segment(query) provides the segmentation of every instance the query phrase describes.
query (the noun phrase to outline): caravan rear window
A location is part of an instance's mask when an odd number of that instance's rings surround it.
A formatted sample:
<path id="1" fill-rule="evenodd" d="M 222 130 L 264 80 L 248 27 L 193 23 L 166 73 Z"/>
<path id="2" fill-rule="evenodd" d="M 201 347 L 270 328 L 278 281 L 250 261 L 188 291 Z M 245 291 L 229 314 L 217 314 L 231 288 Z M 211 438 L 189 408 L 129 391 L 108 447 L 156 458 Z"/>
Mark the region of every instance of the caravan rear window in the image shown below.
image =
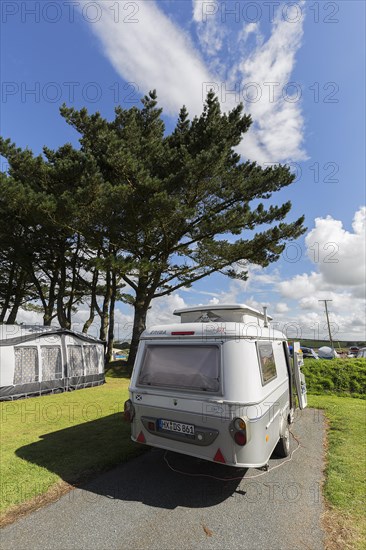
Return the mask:
<path id="1" fill-rule="evenodd" d="M 178 388 L 178 389 L 214 392 L 219 391 L 220 361 L 220 351 L 218 346 L 214 345 L 199 345 L 195 346 L 185 345 L 151 345 L 147 346 L 138 380 L 138 385 L 144 385 L 160 387 Z"/>
<path id="2" fill-rule="evenodd" d="M 262 385 L 264 385 L 272 380 L 277 377 L 276 366 L 273 351 L 272 343 L 268 341 L 261 342 L 257 342 L 257 349 L 259 358 L 260 366 L 261 373 Z"/>

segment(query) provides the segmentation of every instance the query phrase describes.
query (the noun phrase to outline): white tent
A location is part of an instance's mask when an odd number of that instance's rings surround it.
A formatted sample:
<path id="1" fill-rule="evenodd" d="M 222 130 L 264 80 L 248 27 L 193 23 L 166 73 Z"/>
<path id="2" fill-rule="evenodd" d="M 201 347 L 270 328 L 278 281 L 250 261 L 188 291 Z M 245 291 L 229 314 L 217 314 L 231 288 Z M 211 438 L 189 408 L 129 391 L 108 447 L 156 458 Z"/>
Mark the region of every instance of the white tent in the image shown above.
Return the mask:
<path id="1" fill-rule="evenodd" d="M 326 346 L 324 346 L 318 349 L 318 355 L 320 359 L 332 359 L 338 357 L 338 353 L 333 348 Z"/>
<path id="2" fill-rule="evenodd" d="M 99 340 L 85 334 L 55 327 L 15 325 L 0 325 L 0 401 L 15 399 L 48 393 L 55 393 L 99 385 L 104 383 L 104 344 Z"/>

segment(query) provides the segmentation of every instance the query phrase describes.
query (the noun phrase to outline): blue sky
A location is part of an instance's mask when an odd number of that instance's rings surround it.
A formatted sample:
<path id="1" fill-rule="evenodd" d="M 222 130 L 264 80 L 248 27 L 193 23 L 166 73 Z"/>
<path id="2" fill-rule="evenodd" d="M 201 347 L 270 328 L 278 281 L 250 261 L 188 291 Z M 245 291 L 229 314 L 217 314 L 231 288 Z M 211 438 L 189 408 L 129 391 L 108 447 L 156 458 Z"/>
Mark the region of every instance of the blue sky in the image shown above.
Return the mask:
<path id="1" fill-rule="evenodd" d="M 365 339 L 365 203 L 365 32 L 365 4 L 361 1 L 323 2 L 262 2 L 194 0 L 71 2 L 3 1 L 1 6 L 2 118 L 1 134 L 39 154 L 43 145 L 57 147 L 68 141 L 77 144 L 78 137 L 59 115 L 58 108 L 64 102 L 77 108 L 84 106 L 111 119 L 115 105 L 138 105 L 140 97 L 150 89 L 157 88 L 168 132 L 174 124 L 180 107 L 184 102 L 192 115 L 200 112 L 205 85 L 216 88 L 224 111 L 242 100 L 255 121 L 239 150 L 242 156 L 262 163 L 289 162 L 298 175 L 297 182 L 273 198 L 275 202 L 291 199 L 293 206 L 291 220 L 305 213 L 308 233 L 284 253 L 280 261 L 265 269 L 252 266 L 248 283 L 233 282 L 217 275 L 155 303 L 149 316 L 149 323 L 170 321 L 173 308 L 199 303 L 234 301 L 260 307 L 265 303 L 280 326 L 296 323 L 301 336 L 324 335 L 324 313 L 317 299 L 329 298 L 332 322 L 339 338 Z M 118 318 L 123 330 L 130 326 L 132 311 L 120 304 Z M 80 311 L 80 322 L 86 312 Z"/>

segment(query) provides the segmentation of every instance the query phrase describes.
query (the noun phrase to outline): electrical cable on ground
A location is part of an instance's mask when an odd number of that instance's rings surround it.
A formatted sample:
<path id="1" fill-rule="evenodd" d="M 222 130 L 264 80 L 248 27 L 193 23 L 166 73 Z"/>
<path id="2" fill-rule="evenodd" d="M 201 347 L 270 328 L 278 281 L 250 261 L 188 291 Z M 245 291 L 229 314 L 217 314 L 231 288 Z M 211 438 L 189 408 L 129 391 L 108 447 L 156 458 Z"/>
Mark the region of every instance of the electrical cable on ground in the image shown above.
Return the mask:
<path id="1" fill-rule="evenodd" d="M 184 472 L 180 470 L 173 468 L 168 461 L 167 456 L 168 451 L 165 451 L 164 456 L 164 460 L 168 467 L 174 472 L 183 475 L 191 477 L 206 477 L 220 481 L 231 481 L 256 478 L 265 475 L 291 461 L 294 454 L 301 446 L 300 442 L 296 436 L 290 431 L 291 434 L 298 446 L 291 452 L 290 457 L 285 460 L 279 464 L 268 469 L 268 470 L 255 475 L 249 476 L 244 478 L 243 476 L 239 477 L 232 477 L 222 478 L 214 476 L 208 474 L 194 473 Z"/>

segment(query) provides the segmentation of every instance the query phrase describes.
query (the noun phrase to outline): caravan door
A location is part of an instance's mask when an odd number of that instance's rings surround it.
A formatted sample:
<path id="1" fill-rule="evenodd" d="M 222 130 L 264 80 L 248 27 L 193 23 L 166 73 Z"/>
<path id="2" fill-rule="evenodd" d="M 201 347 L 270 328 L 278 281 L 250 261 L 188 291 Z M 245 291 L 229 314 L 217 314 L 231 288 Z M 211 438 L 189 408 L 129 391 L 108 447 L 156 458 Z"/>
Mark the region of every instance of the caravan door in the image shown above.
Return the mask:
<path id="1" fill-rule="evenodd" d="M 294 373 L 295 385 L 299 403 L 299 407 L 301 410 L 307 407 L 307 392 L 305 378 L 304 374 L 301 371 L 301 367 L 304 363 L 302 351 L 301 351 L 299 342 L 294 342 L 293 349 L 293 355 Z"/>

